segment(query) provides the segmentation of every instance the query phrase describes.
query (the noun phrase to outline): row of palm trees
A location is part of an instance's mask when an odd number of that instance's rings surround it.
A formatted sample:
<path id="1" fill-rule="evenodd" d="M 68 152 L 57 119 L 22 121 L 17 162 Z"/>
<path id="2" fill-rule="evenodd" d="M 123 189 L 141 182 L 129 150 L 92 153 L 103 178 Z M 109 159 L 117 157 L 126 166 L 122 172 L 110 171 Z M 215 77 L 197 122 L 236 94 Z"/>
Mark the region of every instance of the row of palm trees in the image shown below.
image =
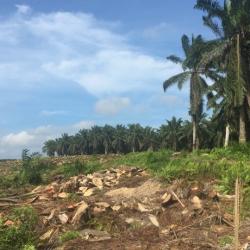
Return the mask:
<path id="1" fill-rule="evenodd" d="M 175 63 L 181 64 L 183 72 L 171 77 L 164 82 L 163 86 L 165 91 L 170 87 L 176 83 L 180 90 L 185 83 L 189 83 L 190 91 L 190 112 L 192 123 L 192 145 L 193 149 L 197 149 L 200 145 L 198 136 L 199 124 L 203 116 L 203 105 L 205 97 L 207 98 L 207 107 L 213 109 L 213 116 L 211 121 L 216 121 L 217 126 L 223 127 L 225 140 L 223 141 L 226 147 L 229 142 L 230 131 L 236 131 L 238 135 L 238 139 L 239 143 L 245 143 L 249 140 L 250 128 L 250 0 L 224 0 L 224 5 L 215 0 L 197 0 L 195 8 L 204 11 L 203 19 L 204 25 L 211 29 L 216 36 L 215 40 L 205 41 L 200 34 L 198 37 L 192 36 L 191 40 L 184 34 L 182 38 L 182 46 L 185 57 L 183 59 L 173 55 L 166 58 Z M 212 80 L 213 84 L 207 84 L 208 79 Z"/>
<path id="2" fill-rule="evenodd" d="M 103 126 L 94 126 L 90 129 L 82 129 L 76 134 L 71 136 L 67 134 L 63 134 L 61 137 L 54 140 L 49 140 L 44 143 L 43 152 L 50 156 L 56 156 L 90 154 L 95 154 L 124 153 L 164 149 L 170 149 L 174 151 L 185 150 L 191 150 L 192 148 L 192 123 L 174 117 L 162 125 L 157 129 L 148 126 L 143 127 L 139 124 L 131 124 L 127 126 L 119 125 L 115 126 L 115 127 L 107 125 Z M 203 116 L 199 121 L 197 133 L 199 137 L 199 143 L 202 148 L 211 148 L 215 146 L 221 146 L 223 143 L 223 132 L 215 121 L 207 119 Z"/>

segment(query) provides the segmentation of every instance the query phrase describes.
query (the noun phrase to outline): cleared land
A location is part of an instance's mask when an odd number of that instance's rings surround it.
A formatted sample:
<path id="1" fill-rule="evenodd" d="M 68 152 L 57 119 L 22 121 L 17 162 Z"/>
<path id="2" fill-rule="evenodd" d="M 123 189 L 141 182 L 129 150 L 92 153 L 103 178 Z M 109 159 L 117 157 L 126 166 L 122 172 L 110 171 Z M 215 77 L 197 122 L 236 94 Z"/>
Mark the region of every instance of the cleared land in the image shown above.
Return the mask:
<path id="1" fill-rule="evenodd" d="M 41 171 L 42 183 L 38 185 L 23 184 L 15 187 L 12 182 L 22 167 L 22 161 L 2 162 L 1 170 L 5 178 L 5 182 L 1 181 L 2 195 L 0 206 L 1 215 L 0 238 L 0 249 L 32 249 L 33 245 L 38 249 L 127 249 L 131 250 L 140 249 L 232 249 L 233 243 L 233 208 L 234 198 L 233 193 L 234 179 L 242 164 L 246 170 L 249 161 L 241 151 L 232 155 L 229 149 L 210 153 L 202 152 L 191 154 L 173 154 L 167 151 L 132 154 L 124 156 L 84 156 L 48 159 L 38 159 L 50 163 Z M 242 188 L 243 193 L 240 235 L 241 246 L 249 242 L 250 222 L 248 218 L 249 195 L 248 190 L 249 183 L 245 172 L 244 184 Z M 241 162 L 235 159 L 241 157 Z M 28 233 L 29 237 L 24 236 Z"/>

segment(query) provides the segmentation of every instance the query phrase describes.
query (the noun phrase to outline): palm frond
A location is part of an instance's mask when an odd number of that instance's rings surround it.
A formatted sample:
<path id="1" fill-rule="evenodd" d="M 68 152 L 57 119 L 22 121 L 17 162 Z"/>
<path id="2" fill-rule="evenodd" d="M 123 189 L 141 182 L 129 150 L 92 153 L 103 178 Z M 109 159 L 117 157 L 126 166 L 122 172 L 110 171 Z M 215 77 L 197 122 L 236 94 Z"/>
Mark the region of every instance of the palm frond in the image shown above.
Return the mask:
<path id="1" fill-rule="evenodd" d="M 223 37 L 224 33 L 222 28 L 211 18 L 213 17 L 207 16 L 203 16 L 203 21 L 204 25 L 210 28 L 216 36 Z"/>
<path id="2" fill-rule="evenodd" d="M 208 13 L 209 16 L 213 17 L 217 16 L 216 17 L 222 18 L 224 14 L 224 10 L 222 6 L 220 5 L 219 1 L 215 0 L 197 0 L 197 2 L 194 8 L 202 10 Z"/>
<path id="3" fill-rule="evenodd" d="M 183 61 L 180 57 L 173 55 L 171 55 L 167 57 L 167 60 L 173 61 L 172 62 L 177 64 L 180 63 L 180 65 Z"/>
<path id="4" fill-rule="evenodd" d="M 182 41 L 182 47 L 184 51 L 186 56 L 189 54 L 190 48 L 191 44 L 190 46 L 190 41 L 187 35 L 183 35 L 181 39 Z"/>
<path id="5" fill-rule="evenodd" d="M 228 49 L 230 44 L 229 41 L 225 40 L 217 43 L 212 46 L 211 45 L 211 50 L 209 50 L 209 45 L 207 50 L 208 51 L 204 53 L 198 66 L 200 68 L 204 68 L 213 61 L 223 57 L 224 53 L 225 53 L 226 49 Z"/>
<path id="6" fill-rule="evenodd" d="M 174 76 L 173 76 L 166 80 L 163 84 L 164 91 L 165 91 L 170 87 L 177 83 L 178 84 L 178 88 L 180 89 L 182 88 L 184 83 L 187 81 L 190 76 L 190 72 L 188 71 L 184 71 L 186 72 L 183 72 Z"/>

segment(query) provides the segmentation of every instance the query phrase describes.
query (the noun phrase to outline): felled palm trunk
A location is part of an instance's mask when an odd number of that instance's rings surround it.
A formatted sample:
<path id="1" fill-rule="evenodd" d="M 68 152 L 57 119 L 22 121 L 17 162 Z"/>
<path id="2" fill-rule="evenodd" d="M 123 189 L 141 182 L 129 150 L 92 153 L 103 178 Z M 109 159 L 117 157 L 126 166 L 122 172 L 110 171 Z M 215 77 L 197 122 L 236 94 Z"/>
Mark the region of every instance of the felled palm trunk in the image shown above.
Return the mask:
<path id="1" fill-rule="evenodd" d="M 228 147 L 229 143 L 230 131 L 230 126 L 228 123 L 226 126 L 225 134 L 225 138 L 224 147 Z"/>

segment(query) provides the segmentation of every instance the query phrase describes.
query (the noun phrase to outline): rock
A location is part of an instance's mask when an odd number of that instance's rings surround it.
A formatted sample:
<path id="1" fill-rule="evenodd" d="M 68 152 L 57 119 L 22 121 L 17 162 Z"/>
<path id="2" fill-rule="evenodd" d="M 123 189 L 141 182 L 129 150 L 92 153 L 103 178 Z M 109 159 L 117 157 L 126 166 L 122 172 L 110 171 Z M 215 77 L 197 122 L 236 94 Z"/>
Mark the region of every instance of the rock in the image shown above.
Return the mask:
<path id="1" fill-rule="evenodd" d="M 138 204 L 138 210 L 141 212 L 149 212 L 150 210 L 146 208 L 143 204 L 139 203 Z"/>
<path id="2" fill-rule="evenodd" d="M 52 236 L 55 231 L 54 229 L 51 229 L 49 230 L 41 236 L 40 237 L 39 239 L 42 241 L 48 241 Z"/>
<path id="3" fill-rule="evenodd" d="M 162 205 L 166 206 L 167 205 L 171 202 L 172 198 L 172 195 L 168 193 L 166 193 L 161 197 L 162 201 Z"/>
<path id="4" fill-rule="evenodd" d="M 202 208 L 202 202 L 198 196 L 194 196 L 191 201 L 193 205 L 193 209 L 198 210 Z"/>
<path id="5" fill-rule="evenodd" d="M 67 223 L 69 219 L 67 215 L 64 213 L 63 214 L 59 214 L 58 217 L 61 223 L 62 224 L 66 224 Z"/>
<path id="6" fill-rule="evenodd" d="M 85 229 L 81 231 L 79 231 L 79 232 L 82 238 L 88 241 L 96 242 L 99 241 L 110 240 L 111 238 L 110 234 L 105 231 L 102 231 L 90 229 Z"/>
<path id="7" fill-rule="evenodd" d="M 88 197 L 94 194 L 97 190 L 97 188 L 91 188 L 86 191 L 85 192 L 83 195 L 86 197 Z"/>
<path id="8" fill-rule="evenodd" d="M 13 226 L 15 223 L 13 221 L 9 220 L 7 220 L 4 224 L 4 226 Z"/>
<path id="9" fill-rule="evenodd" d="M 68 198 L 69 197 L 69 193 L 63 192 L 62 192 L 58 194 L 58 197 L 62 199 Z"/>
<path id="10" fill-rule="evenodd" d="M 77 210 L 72 219 L 71 222 L 74 225 L 79 224 L 80 221 L 82 217 L 86 212 L 88 208 L 88 204 L 87 203 L 83 201 L 79 206 L 77 209 Z"/>
<path id="11" fill-rule="evenodd" d="M 150 219 L 151 223 L 157 227 L 159 227 L 160 226 L 158 221 L 156 217 L 156 216 L 150 214 L 149 217 L 149 221 Z"/>

